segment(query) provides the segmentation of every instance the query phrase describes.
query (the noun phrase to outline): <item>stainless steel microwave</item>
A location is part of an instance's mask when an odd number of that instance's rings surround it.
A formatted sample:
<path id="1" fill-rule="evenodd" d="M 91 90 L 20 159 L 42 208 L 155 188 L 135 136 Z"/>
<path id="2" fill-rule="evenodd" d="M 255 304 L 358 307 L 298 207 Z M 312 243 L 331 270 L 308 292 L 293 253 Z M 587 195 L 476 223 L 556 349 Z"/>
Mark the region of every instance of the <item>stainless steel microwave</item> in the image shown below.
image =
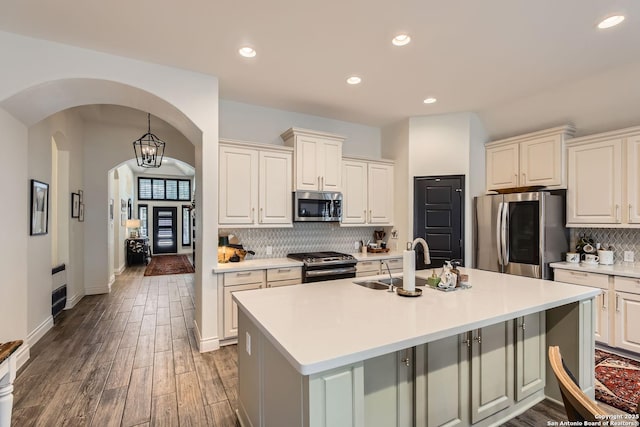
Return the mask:
<path id="1" fill-rule="evenodd" d="M 342 193 L 336 192 L 297 191 L 293 193 L 293 213 L 294 221 L 299 222 L 340 222 L 342 214 Z"/>

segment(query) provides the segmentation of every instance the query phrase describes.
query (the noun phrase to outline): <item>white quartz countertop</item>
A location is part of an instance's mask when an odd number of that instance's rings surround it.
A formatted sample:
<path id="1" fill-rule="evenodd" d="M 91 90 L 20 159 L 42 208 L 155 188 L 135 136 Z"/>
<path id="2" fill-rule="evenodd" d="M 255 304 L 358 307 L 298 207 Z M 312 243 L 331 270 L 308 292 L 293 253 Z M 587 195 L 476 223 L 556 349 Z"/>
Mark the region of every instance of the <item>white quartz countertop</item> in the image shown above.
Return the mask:
<path id="1" fill-rule="evenodd" d="M 620 263 L 612 265 L 586 265 L 583 263 L 577 263 L 557 262 L 549 264 L 553 268 L 586 272 L 603 274 L 636 278 L 640 278 L 640 265 L 633 263 Z"/>
<path id="2" fill-rule="evenodd" d="M 254 270 L 276 268 L 300 267 L 304 264 L 302 262 L 287 258 L 266 258 L 262 259 L 247 260 L 233 263 L 232 262 L 224 263 L 220 263 L 211 270 L 216 274 L 221 273 L 236 272 L 241 271 Z"/>
<path id="3" fill-rule="evenodd" d="M 377 260 L 381 260 L 395 258 L 400 258 L 404 255 L 402 251 L 390 251 L 385 253 L 363 253 L 359 252 L 351 254 L 359 261 Z"/>
<path id="4" fill-rule="evenodd" d="M 309 375 L 410 347 L 539 311 L 594 297 L 600 293 L 599 289 L 471 269 L 461 268 L 470 278 L 471 289 L 447 292 L 424 287 L 422 297 L 412 298 L 402 297 L 384 290 L 375 290 L 356 285 L 349 279 L 246 291 L 233 293 L 232 298 L 300 374 Z M 427 278 L 429 272 L 425 270 L 417 273 L 418 277 Z"/>

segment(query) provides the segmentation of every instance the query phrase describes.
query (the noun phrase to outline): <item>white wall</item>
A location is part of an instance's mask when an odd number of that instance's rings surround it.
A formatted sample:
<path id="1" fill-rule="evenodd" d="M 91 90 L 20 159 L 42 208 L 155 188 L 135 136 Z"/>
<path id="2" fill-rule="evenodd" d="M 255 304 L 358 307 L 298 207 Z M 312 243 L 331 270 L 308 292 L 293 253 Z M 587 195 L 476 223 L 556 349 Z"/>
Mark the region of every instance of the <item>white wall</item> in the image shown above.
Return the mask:
<path id="1" fill-rule="evenodd" d="M 118 236 L 115 240 L 117 258 L 116 262 L 117 272 L 121 271 L 125 268 L 126 258 L 125 241 L 128 237 L 126 226 L 126 219 L 122 222 L 121 200 L 125 200 L 128 204 L 129 198 L 132 202 L 135 200 L 134 189 L 134 176 L 132 170 L 126 165 L 122 165 L 117 168 L 118 172 L 118 181 L 119 186 L 117 194 L 114 199 L 114 220 L 119 226 L 115 230 L 115 236 Z M 136 219 L 135 206 L 132 206 L 132 217 Z M 187 143 L 193 150 L 193 146 L 187 142 Z M 116 208 L 116 206 L 118 214 L 116 219 Z"/>
<path id="2" fill-rule="evenodd" d="M 220 137 L 231 139 L 273 144 L 278 145 L 284 145 L 280 135 L 291 127 L 296 127 L 327 132 L 345 136 L 346 138 L 343 148 L 344 155 L 377 158 L 381 158 L 381 133 L 379 128 L 292 112 L 225 100 L 220 100 Z"/>
<path id="3" fill-rule="evenodd" d="M 481 123 L 474 113 L 458 113 L 445 115 L 414 117 L 383 129 L 383 137 L 382 152 L 384 157 L 392 159 L 396 161 L 395 178 L 395 227 L 398 231 L 400 250 L 404 247 L 404 243 L 413 239 L 413 189 L 415 177 L 439 175 L 465 175 L 465 210 L 464 214 L 465 250 L 466 265 L 471 265 L 473 244 L 472 233 L 472 198 L 484 192 L 484 147 L 487 137 Z"/>
<path id="4" fill-rule="evenodd" d="M 29 235 L 29 175 L 26 167 L 28 155 L 28 132 L 26 127 L 0 107 L 0 127 L 1 131 L 0 146 L 5 161 L 0 169 L 0 179 L 3 183 L 4 198 L 11 201 L 10 208 L 0 209 L 0 221 L 6 225 L 2 237 L 5 243 L 0 248 L 0 343 L 19 339 L 26 340 L 28 335 L 27 318 L 27 274 L 28 244 L 31 239 Z M 27 351 L 23 355 L 24 359 L 28 358 L 28 347 L 24 346 Z"/>
<path id="5" fill-rule="evenodd" d="M 196 186 L 199 205 L 196 220 L 196 236 L 202 247 L 217 247 L 218 80 L 212 76 L 31 38 L 0 31 L 0 49 L 3 53 L 2 79 L 0 79 L 0 106 L 26 127 L 32 126 L 55 113 L 78 105 L 101 104 L 122 105 L 148 112 L 174 126 L 195 146 Z M 104 278 L 108 276 L 106 246 L 107 232 L 107 168 L 101 171 L 101 183 L 89 176 L 85 176 L 84 189 L 86 208 L 85 221 L 80 227 L 87 231 L 84 269 L 89 277 L 93 277 L 96 259 L 102 260 L 95 272 L 103 281 L 90 281 L 85 285 L 104 287 Z M 195 282 L 196 308 L 195 318 L 200 348 L 215 349 L 218 340 L 217 299 L 217 281 L 209 268 L 217 262 L 216 251 L 198 251 Z M 15 167 L 18 173 L 9 168 L 13 182 L 27 171 L 27 136 L 20 140 L 19 136 L 9 144 L 9 153 L 16 144 L 24 144 L 24 154 L 17 152 Z M 27 258 L 29 237 L 21 232 L 11 244 L 17 252 L 24 244 L 23 258 Z M 98 154 L 100 149 L 84 154 L 93 161 L 110 160 L 111 167 L 130 157 L 130 154 L 120 160 L 109 151 L 108 146 L 103 149 L 110 159 L 97 159 L 88 154 Z M 3 135 L 14 135 L 21 127 L 7 117 L 1 121 Z M 21 197 L 13 199 L 21 204 L 15 208 L 23 216 L 28 213 L 27 200 Z M 4 211 L 0 218 L 3 223 L 21 224 Z M 93 240 L 96 225 L 100 228 L 102 248 Z M 18 272 L 18 280 L 11 279 L 11 286 L 18 286 L 21 278 Z M 12 272 L 22 263 L 10 263 Z M 26 303 L 18 308 L 22 312 L 27 312 Z M 25 277 L 27 268 L 24 264 Z"/>

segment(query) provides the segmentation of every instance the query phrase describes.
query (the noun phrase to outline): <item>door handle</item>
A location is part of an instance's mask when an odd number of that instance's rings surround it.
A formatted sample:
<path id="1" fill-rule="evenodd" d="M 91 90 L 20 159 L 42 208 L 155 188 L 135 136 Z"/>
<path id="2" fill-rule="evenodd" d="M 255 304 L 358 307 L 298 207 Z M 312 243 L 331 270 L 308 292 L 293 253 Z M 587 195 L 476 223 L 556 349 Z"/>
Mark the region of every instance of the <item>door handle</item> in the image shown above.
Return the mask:
<path id="1" fill-rule="evenodd" d="M 509 255 L 507 238 L 508 228 L 508 216 L 509 202 L 503 204 L 502 217 L 502 224 L 501 241 L 502 253 L 503 265 L 506 267 L 509 263 Z"/>
<path id="2" fill-rule="evenodd" d="M 259 211 L 259 223 L 262 223 L 263 221 L 263 208 L 260 208 Z"/>
<path id="3" fill-rule="evenodd" d="M 515 180 L 515 184 L 518 185 L 519 183 L 519 177 L 517 173 L 514 174 Z"/>
<path id="4" fill-rule="evenodd" d="M 621 205 L 617 204 L 615 206 L 615 212 L 616 222 L 621 222 L 620 217 L 620 206 Z"/>
<path id="5" fill-rule="evenodd" d="M 462 344 L 464 344 L 469 348 L 471 347 L 472 341 L 470 338 L 470 332 L 468 332 L 464 335 L 466 335 L 466 339 L 462 341 Z"/>
<path id="6" fill-rule="evenodd" d="M 496 241 L 497 253 L 498 261 L 499 265 L 503 265 L 502 252 L 502 224 L 502 212 L 504 203 L 500 202 L 498 209 L 498 213 L 496 223 Z"/>
<path id="7" fill-rule="evenodd" d="M 616 293 L 615 305 L 615 309 L 617 313 L 618 312 L 620 311 L 619 306 L 619 294 Z"/>
<path id="8" fill-rule="evenodd" d="M 324 177 L 321 177 L 321 189 L 324 190 Z"/>
<path id="9" fill-rule="evenodd" d="M 602 295 L 601 293 L 602 303 L 602 310 L 605 311 L 606 311 L 607 307 L 606 304 L 607 294 L 603 293 Z"/>
<path id="10" fill-rule="evenodd" d="M 526 173 L 522 173 L 523 182 L 522 183 L 523 185 L 526 184 Z"/>
<path id="11" fill-rule="evenodd" d="M 321 190 L 320 177 L 319 175 L 317 178 L 318 190 Z"/>
<path id="12" fill-rule="evenodd" d="M 255 222 L 255 208 L 252 208 L 251 221 L 254 222 Z"/>
<path id="13" fill-rule="evenodd" d="M 632 206 L 630 203 L 628 206 L 628 221 L 629 223 L 633 222 L 632 219 Z"/>

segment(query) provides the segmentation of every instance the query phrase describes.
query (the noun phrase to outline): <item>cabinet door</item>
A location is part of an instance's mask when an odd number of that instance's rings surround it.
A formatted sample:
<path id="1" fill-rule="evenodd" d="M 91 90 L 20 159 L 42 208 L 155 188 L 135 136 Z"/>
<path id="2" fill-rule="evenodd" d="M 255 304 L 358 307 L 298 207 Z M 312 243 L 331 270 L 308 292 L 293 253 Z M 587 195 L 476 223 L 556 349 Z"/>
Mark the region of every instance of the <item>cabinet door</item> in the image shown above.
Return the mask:
<path id="1" fill-rule="evenodd" d="M 445 338 L 416 347 L 415 402 L 416 427 L 424 427 L 469 425 L 469 360 L 470 332 Z"/>
<path id="2" fill-rule="evenodd" d="M 369 224 L 392 224 L 394 203 L 393 196 L 393 180 L 394 170 L 393 166 L 389 165 L 370 163 L 368 167 L 368 194 Z"/>
<path id="3" fill-rule="evenodd" d="M 496 147 L 492 147 L 486 148 L 486 182 L 487 190 L 517 187 L 519 184 L 519 147 L 517 143 Z"/>
<path id="4" fill-rule="evenodd" d="M 219 163 L 219 224 L 254 224 L 256 220 L 256 209 L 258 202 L 258 151 L 221 145 Z"/>
<path id="5" fill-rule="evenodd" d="M 640 140 L 640 136 L 635 136 L 627 139 L 627 207 L 628 223 L 640 223 Z"/>
<path id="6" fill-rule="evenodd" d="M 615 299 L 615 311 L 616 309 L 615 323 L 616 335 L 615 346 L 621 348 L 635 352 L 640 354 L 640 329 L 638 326 L 640 323 L 640 295 L 623 292 L 616 292 Z"/>
<path id="7" fill-rule="evenodd" d="M 258 284 L 252 284 L 224 287 L 224 339 L 237 336 L 238 332 L 238 309 L 237 305 L 232 298 L 232 294 L 239 291 L 248 290 L 259 289 L 263 287 L 262 283 Z"/>
<path id="8" fill-rule="evenodd" d="M 471 422 L 475 423 L 508 407 L 513 403 L 514 373 L 513 332 L 513 321 L 507 321 L 473 331 L 471 351 Z"/>
<path id="9" fill-rule="evenodd" d="M 516 320 L 516 346 L 515 350 L 516 368 L 516 400 L 519 401 L 544 388 L 545 384 L 545 357 L 546 353 L 545 336 L 545 311 L 524 316 Z"/>
<path id="10" fill-rule="evenodd" d="M 364 386 L 363 361 L 355 364 L 320 373 L 309 377 L 308 387 L 309 405 L 308 409 L 309 417 L 309 427 L 364 427 Z"/>
<path id="11" fill-rule="evenodd" d="M 622 139 L 612 140 L 568 147 L 568 180 L 567 203 L 567 223 L 572 224 L 604 223 L 611 224 L 621 223 L 622 169 L 622 159 L 621 155 Z"/>
<path id="12" fill-rule="evenodd" d="M 318 160 L 322 162 L 322 164 L 318 166 L 321 172 L 321 191 L 341 191 L 342 187 L 342 181 L 341 177 L 342 171 L 341 163 L 342 159 L 342 143 L 339 141 L 326 141 L 322 143 L 321 147 L 318 151 Z"/>
<path id="13" fill-rule="evenodd" d="M 291 177 L 292 157 L 290 153 L 279 153 L 275 152 L 261 151 L 259 157 L 259 161 L 260 165 L 259 170 L 259 203 L 258 220 L 260 224 L 292 224 L 292 208 Z"/>
<path id="14" fill-rule="evenodd" d="M 367 219 L 367 163 L 356 161 L 343 161 L 342 165 L 343 169 L 343 196 L 342 219 L 342 224 L 365 224 Z"/>
<path id="15" fill-rule="evenodd" d="M 610 291 L 605 290 L 602 294 L 598 295 L 595 299 L 595 341 L 609 345 L 614 344 L 609 341 L 609 300 Z"/>
<path id="16" fill-rule="evenodd" d="M 531 186 L 535 185 L 554 186 L 561 186 L 563 183 L 562 152 L 562 135 L 552 135 L 545 137 L 531 140 L 520 143 L 519 150 L 519 156 L 520 160 L 519 165 L 520 178 L 519 182 L 521 186 Z"/>
<path id="17" fill-rule="evenodd" d="M 296 181 L 296 190 L 320 191 L 320 180 L 322 173 L 318 166 L 322 163 L 318 159 L 322 149 L 320 141 L 316 138 L 305 136 L 297 136 L 295 144 L 296 166 L 295 165 Z"/>

